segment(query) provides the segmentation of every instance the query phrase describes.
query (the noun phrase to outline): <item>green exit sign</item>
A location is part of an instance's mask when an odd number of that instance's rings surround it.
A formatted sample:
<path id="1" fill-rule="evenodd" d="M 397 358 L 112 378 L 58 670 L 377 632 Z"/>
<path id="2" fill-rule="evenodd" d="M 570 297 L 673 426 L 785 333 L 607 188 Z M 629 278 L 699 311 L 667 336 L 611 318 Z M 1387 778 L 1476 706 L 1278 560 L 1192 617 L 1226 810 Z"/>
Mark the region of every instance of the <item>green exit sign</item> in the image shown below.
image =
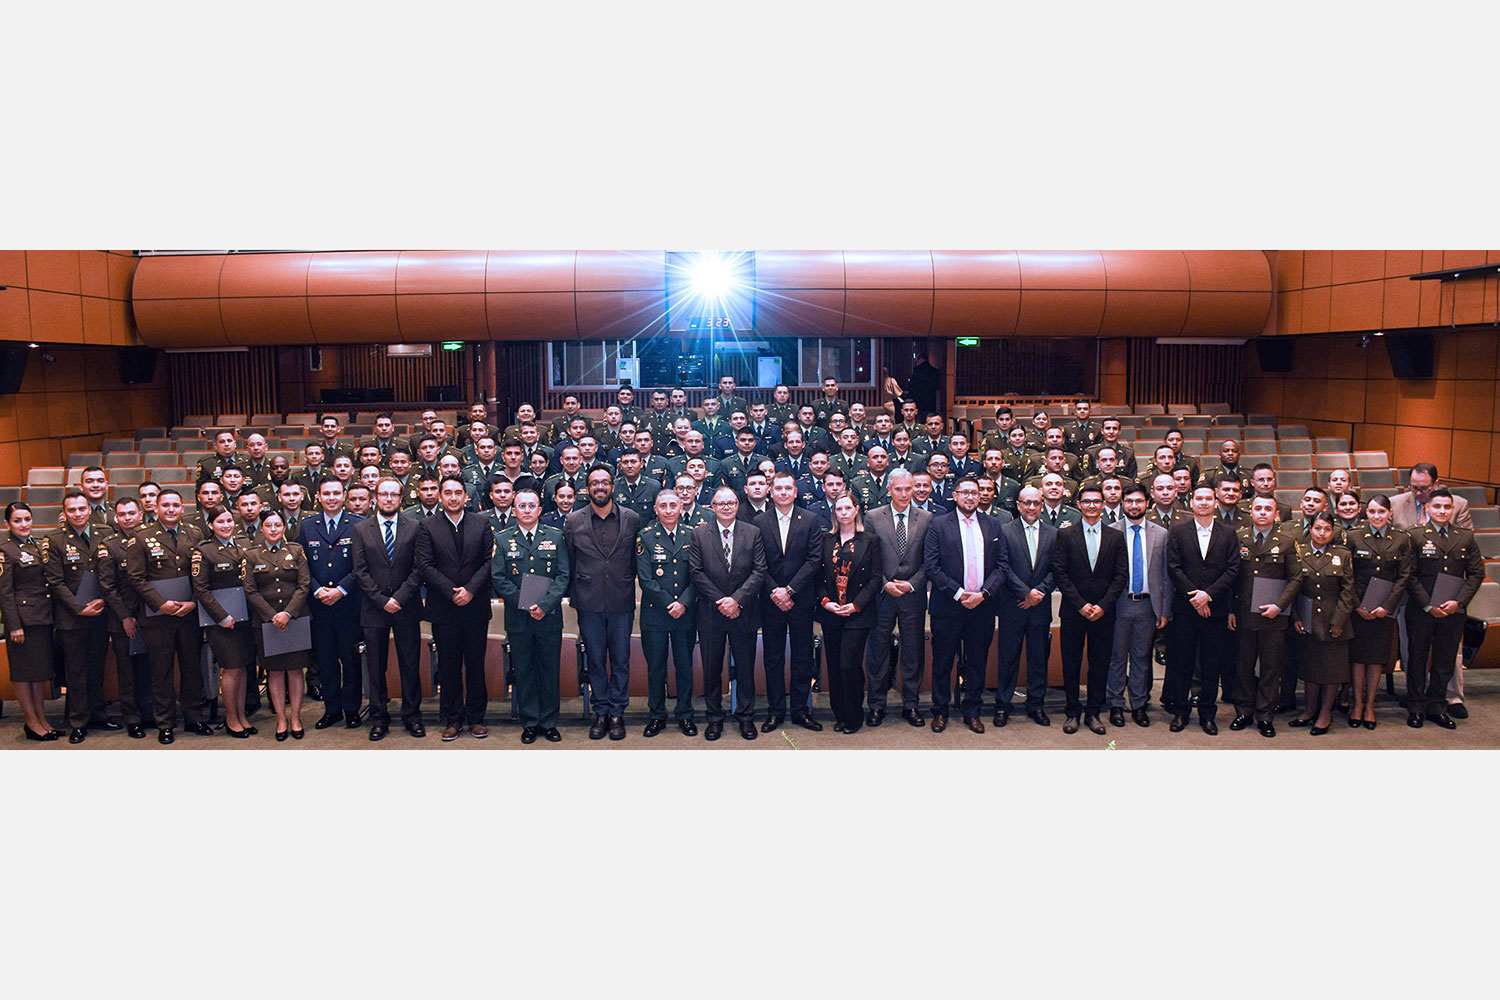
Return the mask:
<path id="1" fill-rule="evenodd" d="M 956 339 L 957 345 L 967 347 L 978 346 L 979 342 L 979 338 L 975 337 L 960 337 Z"/>
<path id="2" fill-rule="evenodd" d="M 441 349 L 445 351 L 454 351 L 461 350 L 464 346 L 464 342 L 460 341 L 446 341 L 441 343 Z"/>

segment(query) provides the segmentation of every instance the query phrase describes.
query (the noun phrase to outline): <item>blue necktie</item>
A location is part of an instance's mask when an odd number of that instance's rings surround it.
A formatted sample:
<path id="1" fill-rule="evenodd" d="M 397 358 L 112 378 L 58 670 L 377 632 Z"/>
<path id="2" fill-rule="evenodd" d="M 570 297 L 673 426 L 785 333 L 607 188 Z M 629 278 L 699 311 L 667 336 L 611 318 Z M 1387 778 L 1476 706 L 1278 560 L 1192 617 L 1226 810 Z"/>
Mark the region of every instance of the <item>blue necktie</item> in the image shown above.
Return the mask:
<path id="1" fill-rule="evenodd" d="M 1131 591 L 1138 594 L 1144 592 L 1144 560 L 1141 525 L 1133 525 L 1132 562 L 1131 585 Z"/>
<path id="2" fill-rule="evenodd" d="M 387 519 L 384 523 L 384 538 L 386 553 L 388 558 L 388 562 L 393 563 L 394 559 L 394 540 L 391 521 Z"/>

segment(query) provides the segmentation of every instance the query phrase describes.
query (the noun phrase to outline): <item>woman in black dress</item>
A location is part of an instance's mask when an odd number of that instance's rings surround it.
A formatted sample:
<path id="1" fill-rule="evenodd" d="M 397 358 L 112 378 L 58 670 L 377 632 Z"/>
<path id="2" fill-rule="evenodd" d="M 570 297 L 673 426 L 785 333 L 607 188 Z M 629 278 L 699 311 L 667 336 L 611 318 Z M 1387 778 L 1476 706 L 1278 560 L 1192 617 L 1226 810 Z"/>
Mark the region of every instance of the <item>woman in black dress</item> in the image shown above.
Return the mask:
<path id="1" fill-rule="evenodd" d="M 268 657 L 264 651 L 263 625 L 268 623 L 284 631 L 292 619 L 307 615 L 310 575 L 304 551 L 299 544 L 285 541 L 285 526 L 280 514 L 271 511 L 263 519 L 261 528 L 264 544 L 249 548 L 245 553 L 245 587 L 248 605 L 251 611 L 259 664 L 267 673 L 270 700 L 277 717 L 276 741 L 281 742 L 289 736 L 302 740 L 301 706 L 305 689 L 304 670 L 311 664 L 310 651 L 296 651 Z M 290 695 L 290 713 L 287 709 L 288 691 Z"/>
<path id="2" fill-rule="evenodd" d="M 1352 558 L 1348 549 L 1335 543 L 1337 532 L 1332 514 L 1323 509 L 1311 520 L 1308 539 L 1296 542 L 1300 569 L 1299 599 L 1293 608 L 1301 608 L 1304 598 L 1311 604 L 1311 630 L 1304 625 L 1302 610 L 1295 611 L 1294 630 L 1302 644 L 1299 674 L 1305 684 L 1306 706 L 1303 715 L 1290 721 L 1293 728 L 1311 724 L 1311 735 L 1322 735 L 1329 730 L 1336 695 L 1341 685 L 1349 682 L 1349 622 L 1355 599 Z"/>
<path id="3" fill-rule="evenodd" d="M 0 546 L 0 615 L 4 622 L 10 677 L 24 715 L 26 739 L 33 741 L 55 741 L 63 734 L 52 728 L 45 715 L 44 689 L 53 677 L 53 614 L 49 588 L 44 573 L 46 538 L 38 542 L 32 539 L 32 511 L 25 502 L 12 502 L 4 510 L 10 535 Z"/>
<path id="4" fill-rule="evenodd" d="M 213 591 L 243 589 L 243 554 L 235 538 L 236 524 L 234 515 L 224 507 L 211 509 L 206 515 L 211 534 L 194 548 L 191 565 L 191 577 L 196 600 L 215 624 L 205 627 L 206 638 L 220 669 L 226 732 L 233 738 L 246 739 L 258 732 L 245 718 L 246 673 L 251 663 L 254 649 L 249 620 L 236 618 L 229 614 L 215 595 Z"/>
<path id="5" fill-rule="evenodd" d="M 1353 559 L 1356 600 L 1361 603 L 1371 583 L 1377 578 L 1391 583 L 1390 593 L 1382 603 L 1369 611 L 1357 607 L 1351 620 L 1353 635 L 1350 645 L 1351 673 L 1353 692 L 1349 721 L 1351 727 L 1360 724 L 1371 731 L 1376 728 L 1374 705 L 1381 673 L 1391 662 L 1394 643 L 1396 609 L 1402 600 L 1414 563 L 1412 537 L 1391 525 L 1391 502 L 1385 494 L 1375 494 L 1366 506 L 1366 523 L 1345 534 Z"/>
<path id="6" fill-rule="evenodd" d="M 834 522 L 832 530 L 823 536 L 822 567 L 818 607 L 828 665 L 831 706 L 836 719 L 835 732 L 852 734 L 860 729 L 863 719 L 865 649 L 870 631 L 876 622 L 876 598 L 882 585 L 880 542 L 873 532 L 865 531 L 857 503 L 846 494 L 836 501 L 833 508 Z"/>

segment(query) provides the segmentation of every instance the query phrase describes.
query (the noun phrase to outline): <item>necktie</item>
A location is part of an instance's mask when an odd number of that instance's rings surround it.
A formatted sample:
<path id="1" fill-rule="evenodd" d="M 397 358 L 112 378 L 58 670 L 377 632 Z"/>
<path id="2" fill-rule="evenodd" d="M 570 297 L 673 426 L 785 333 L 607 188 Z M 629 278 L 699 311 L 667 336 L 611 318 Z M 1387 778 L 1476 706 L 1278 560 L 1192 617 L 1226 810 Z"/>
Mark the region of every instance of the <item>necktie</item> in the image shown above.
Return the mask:
<path id="1" fill-rule="evenodd" d="M 168 528 L 167 532 L 171 540 L 175 544 L 177 537 L 177 530 L 174 528 Z"/>
<path id="2" fill-rule="evenodd" d="M 1448 530 L 1446 526 L 1440 527 L 1438 531 L 1439 537 L 1446 539 L 1448 536 Z"/>
<path id="3" fill-rule="evenodd" d="M 527 546 L 532 548 L 534 534 L 530 530 L 524 533 Z"/>
<path id="4" fill-rule="evenodd" d="M 384 541 L 386 554 L 389 562 L 393 562 L 394 556 L 394 544 L 393 525 L 389 519 L 384 522 Z"/>
<path id="5" fill-rule="evenodd" d="M 1088 554 L 1091 571 L 1096 567 L 1099 544 L 1098 531 L 1098 524 L 1086 526 L 1085 532 L 1086 548 Z"/>
<path id="6" fill-rule="evenodd" d="M 961 519 L 962 533 L 969 543 L 964 545 L 965 567 L 965 582 L 964 589 L 970 592 L 977 592 L 980 586 L 979 573 L 979 563 L 980 553 L 976 551 L 977 547 L 974 536 L 977 532 L 977 520 L 973 518 Z"/>
<path id="7" fill-rule="evenodd" d="M 731 562 L 732 547 L 731 546 L 731 533 L 730 528 L 722 528 L 724 557 L 727 565 Z"/>
<path id="8" fill-rule="evenodd" d="M 1058 517 L 1058 511 L 1048 509 L 1047 514 L 1050 523 L 1054 526 L 1056 526 Z"/>
<path id="9" fill-rule="evenodd" d="M 1261 547 L 1264 545 L 1265 537 L 1265 533 L 1262 531 L 1256 531 L 1256 541 L 1257 547 Z"/>
<path id="10" fill-rule="evenodd" d="M 897 519 L 896 530 L 896 547 L 898 560 L 904 556 L 908 542 L 907 528 L 905 519 L 906 517 L 906 512 L 901 512 L 896 515 Z"/>
<path id="11" fill-rule="evenodd" d="M 1036 568 L 1037 558 L 1038 542 L 1037 533 L 1038 529 L 1035 521 L 1026 526 L 1028 551 L 1031 567 Z"/>
<path id="12" fill-rule="evenodd" d="M 86 549 L 90 544 L 90 540 L 89 533 L 85 531 L 81 533 L 81 537 L 83 545 Z"/>
<path id="13" fill-rule="evenodd" d="M 1132 525 L 1133 532 L 1132 551 L 1131 592 L 1136 594 L 1143 593 L 1145 589 L 1144 578 L 1144 557 L 1142 535 L 1143 525 Z"/>
<path id="14" fill-rule="evenodd" d="M 1426 518 L 1424 507 L 1426 505 L 1421 501 L 1417 501 L 1417 522 L 1421 523 L 1425 522 Z"/>

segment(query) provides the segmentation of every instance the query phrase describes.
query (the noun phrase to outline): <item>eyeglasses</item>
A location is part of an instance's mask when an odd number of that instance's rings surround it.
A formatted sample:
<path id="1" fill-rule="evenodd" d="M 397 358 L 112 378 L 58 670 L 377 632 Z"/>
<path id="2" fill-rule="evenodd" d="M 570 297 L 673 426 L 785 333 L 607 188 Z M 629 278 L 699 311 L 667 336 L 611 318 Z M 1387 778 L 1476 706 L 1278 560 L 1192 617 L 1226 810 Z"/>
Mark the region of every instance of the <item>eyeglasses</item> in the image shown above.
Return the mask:
<path id="1" fill-rule="evenodd" d="M 738 500 L 716 500 L 712 502 L 712 506 L 719 507 L 732 507 L 737 506 Z"/>

